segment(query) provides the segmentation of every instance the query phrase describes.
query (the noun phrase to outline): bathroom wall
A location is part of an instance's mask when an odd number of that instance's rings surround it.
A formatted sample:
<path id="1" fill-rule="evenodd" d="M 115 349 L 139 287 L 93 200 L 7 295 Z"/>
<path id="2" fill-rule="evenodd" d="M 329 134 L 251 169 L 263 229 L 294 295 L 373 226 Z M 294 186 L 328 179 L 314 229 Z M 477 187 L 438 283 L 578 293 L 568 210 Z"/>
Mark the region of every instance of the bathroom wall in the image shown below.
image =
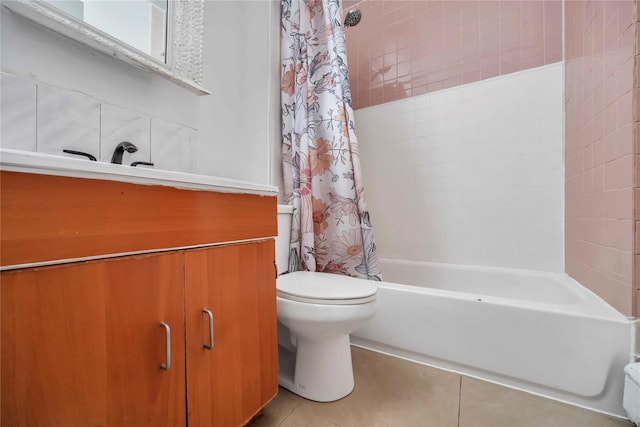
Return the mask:
<path id="1" fill-rule="evenodd" d="M 349 6 L 361 9 L 363 18 L 356 27 L 347 28 L 347 49 L 349 56 L 350 79 L 356 109 L 418 95 L 557 62 L 562 60 L 562 0 L 489 1 L 483 0 L 443 1 L 393 1 L 365 0 L 356 4 L 345 3 L 346 10 Z"/>
<path id="2" fill-rule="evenodd" d="M 599 295 L 624 314 L 630 315 L 633 311 L 634 209 L 634 117 L 638 119 L 637 106 L 634 114 L 634 70 L 636 66 L 634 45 L 636 45 L 635 2 L 631 0 L 616 1 L 566 2 L 566 27 L 565 31 L 566 63 L 565 89 L 566 93 L 566 121 L 565 130 L 566 148 L 565 207 L 566 237 L 565 260 L 567 273 Z"/>
<path id="3" fill-rule="evenodd" d="M 166 80 L 121 62 L 43 28 L 2 7 L 1 50 L 1 128 L 0 143 L 2 147 L 61 155 L 64 148 L 74 149 L 91 153 L 101 161 L 110 161 L 111 155 L 118 142 L 128 139 L 140 148 L 134 155 L 125 154 L 125 162 L 140 161 L 153 161 L 158 168 L 193 172 L 195 167 L 199 102 L 198 96 Z"/>
<path id="4" fill-rule="evenodd" d="M 356 111 L 356 130 L 359 139 L 365 187 L 380 256 L 401 259 L 522 268 L 556 272 L 563 272 L 563 100 L 562 96 L 563 64 L 558 63 L 362 109 Z"/>
<path id="5" fill-rule="evenodd" d="M 640 42 L 638 41 L 639 33 L 638 22 L 640 22 L 640 18 L 636 9 L 636 21 L 634 24 L 636 35 L 634 58 L 635 63 L 634 68 L 635 75 L 634 80 L 634 91 L 633 96 L 634 104 L 633 108 L 634 126 L 635 171 L 634 188 L 634 192 L 633 196 L 635 200 L 634 219 L 635 232 L 634 247 L 634 272 L 632 285 L 635 296 L 633 300 L 633 316 L 640 318 L 640 103 L 640 78 L 636 77 L 640 75 Z M 640 355 L 640 326 L 636 328 L 636 353 Z"/>
<path id="6" fill-rule="evenodd" d="M 550 0 L 532 1 L 430 1 L 426 2 L 366 0 L 346 6 L 360 8 L 363 18 L 358 26 L 346 29 L 350 74 L 365 184 L 381 257 L 532 269 L 563 272 L 563 125 L 562 2 Z"/>
<path id="7" fill-rule="evenodd" d="M 141 147 L 138 157 L 149 157 L 158 167 L 249 180 L 261 183 L 277 183 L 281 176 L 275 167 L 273 141 L 279 141 L 279 120 L 274 120 L 274 112 L 279 113 L 279 65 L 273 52 L 279 52 L 279 3 L 275 1 L 229 1 L 205 1 L 204 86 L 213 91 L 212 95 L 200 97 L 160 77 L 138 69 L 43 28 L 3 8 L 0 39 L 2 95 L 2 132 L 0 146 L 57 153 L 62 147 L 90 150 L 104 159 L 114 141 L 128 138 Z M 144 159 L 131 156 L 131 161 Z"/>
<path id="8" fill-rule="evenodd" d="M 280 145 L 280 93 L 279 38 L 280 6 L 277 0 L 257 1 L 211 1 L 206 3 L 205 13 L 204 86 L 212 90 L 212 95 L 201 99 L 200 121 L 201 125 L 200 153 L 198 159 L 198 171 L 205 174 L 216 175 L 278 185 L 281 178 L 280 158 L 276 158 Z"/>
<path id="9" fill-rule="evenodd" d="M 1 68 L 3 72 L 23 77 L 65 90 L 71 90 L 85 94 L 99 100 L 152 116 L 194 128 L 198 128 L 199 97 L 160 77 L 145 72 L 48 30 L 2 7 L 0 38 Z"/>

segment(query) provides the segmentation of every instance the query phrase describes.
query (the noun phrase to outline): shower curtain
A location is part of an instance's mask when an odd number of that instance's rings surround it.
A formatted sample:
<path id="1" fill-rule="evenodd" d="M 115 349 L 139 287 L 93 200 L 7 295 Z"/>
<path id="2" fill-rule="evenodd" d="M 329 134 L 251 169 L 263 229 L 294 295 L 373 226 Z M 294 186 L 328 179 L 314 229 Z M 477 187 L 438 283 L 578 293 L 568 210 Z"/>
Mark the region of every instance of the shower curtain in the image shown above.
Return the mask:
<path id="1" fill-rule="evenodd" d="M 380 272 L 373 232 L 365 201 L 356 135 L 354 131 L 353 113 L 348 77 L 344 28 L 342 24 L 342 12 L 339 0 L 282 0 L 281 55 L 281 94 L 284 184 L 285 202 L 294 206 L 289 271 L 304 270 L 336 273 L 380 281 Z"/>

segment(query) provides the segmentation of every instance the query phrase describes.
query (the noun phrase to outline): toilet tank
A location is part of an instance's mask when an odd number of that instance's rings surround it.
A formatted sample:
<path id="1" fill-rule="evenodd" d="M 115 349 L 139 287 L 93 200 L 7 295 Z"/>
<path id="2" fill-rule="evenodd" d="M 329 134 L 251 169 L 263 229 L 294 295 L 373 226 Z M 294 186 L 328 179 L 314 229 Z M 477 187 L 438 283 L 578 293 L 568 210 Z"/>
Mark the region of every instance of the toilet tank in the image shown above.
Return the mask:
<path id="1" fill-rule="evenodd" d="M 288 264 L 290 240 L 291 226 L 293 211 L 293 206 L 285 205 L 278 205 L 278 235 L 275 241 L 276 259 L 277 271 L 278 275 L 288 272 Z"/>

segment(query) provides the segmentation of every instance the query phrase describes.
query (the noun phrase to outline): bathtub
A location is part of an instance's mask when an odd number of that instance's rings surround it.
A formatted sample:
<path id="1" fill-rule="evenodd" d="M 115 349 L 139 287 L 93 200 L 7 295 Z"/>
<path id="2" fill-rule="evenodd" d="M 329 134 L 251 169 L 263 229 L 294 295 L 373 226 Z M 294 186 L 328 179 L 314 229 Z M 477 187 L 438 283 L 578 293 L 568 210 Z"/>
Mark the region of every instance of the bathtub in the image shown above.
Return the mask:
<path id="1" fill-rule="evenodd" d="M 621 405 L 624 379 L 623 367 L 632 358 L 634 323 L 567 275 L 521 270 L 381 259 L 384 281 L 378 284 L 378 314 L 352 336 L 352 344 L 487 380 L 618 416 L 626 415 Z"/>

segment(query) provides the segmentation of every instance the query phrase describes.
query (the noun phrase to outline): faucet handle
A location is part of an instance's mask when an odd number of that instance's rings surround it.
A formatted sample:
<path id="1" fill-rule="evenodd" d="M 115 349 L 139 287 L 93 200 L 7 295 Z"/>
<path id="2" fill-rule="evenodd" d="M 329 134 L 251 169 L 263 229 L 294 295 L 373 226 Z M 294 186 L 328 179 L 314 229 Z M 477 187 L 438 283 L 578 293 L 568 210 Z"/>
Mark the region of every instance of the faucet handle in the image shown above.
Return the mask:
<path id="1" fill-rule="evenodd" d="M 133 167 L 135 167 L 139 165 L 150 166 L 154 166 L 154 163 L 150 162 L 140 161 L 134 161 L 136 162 L 132 162 L 131 165 Z"/>
<path id="2" fill-rule="evenodd" d="M 91 154 L 75 150 L 65 149 L 63 149 L 63 152 L 66 153 L 75 155 L 79 155 L 87 157 L 90 161 L 97 161 L 96 157 Z"/>

